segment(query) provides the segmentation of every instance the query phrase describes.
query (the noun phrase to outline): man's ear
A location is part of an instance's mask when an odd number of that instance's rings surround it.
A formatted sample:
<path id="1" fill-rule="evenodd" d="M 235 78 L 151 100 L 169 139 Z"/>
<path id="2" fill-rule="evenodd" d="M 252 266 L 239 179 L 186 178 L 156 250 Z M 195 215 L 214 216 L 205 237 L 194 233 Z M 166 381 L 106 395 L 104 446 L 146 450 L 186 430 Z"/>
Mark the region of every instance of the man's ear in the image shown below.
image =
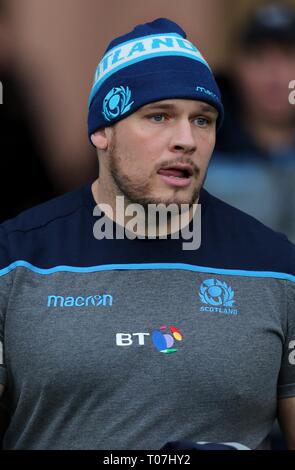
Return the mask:
<path id="1" fill-rule="evenodd" d="M 93 144 L 97 149 L 102 150 L 106 150 L 108 146 L 108 139 L 107 135 L 106 128 L 104 128 L 98 130 L 92 134 L 91 135 L 91 140 Z"/>

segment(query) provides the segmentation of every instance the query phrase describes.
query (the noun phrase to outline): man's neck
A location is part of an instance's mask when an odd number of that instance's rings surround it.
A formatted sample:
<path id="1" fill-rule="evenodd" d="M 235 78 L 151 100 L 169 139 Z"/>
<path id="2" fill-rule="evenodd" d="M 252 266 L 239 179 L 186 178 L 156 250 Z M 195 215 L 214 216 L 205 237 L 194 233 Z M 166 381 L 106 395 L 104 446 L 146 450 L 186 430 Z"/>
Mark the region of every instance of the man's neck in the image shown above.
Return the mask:
<path id="1" fill-rule="evenodd" d="M 92 191 L 93 197 L 96 203 L 107 217 L 128 231 L 132 231 L 132 227 L 136 226 L 135 230 L 137 235 L 141 237 L 151 237 L 156 238 L 177 233 L 182 229 L 190 224 L 197 210 L 198 200 L 192 205 L 185 205 L 181 208 L 174 204 L 175 211 L 171 214 L 167 209 L 167 215 L 165 218 L 165 205 L 159 213 L 157 217 L 154 216 L 155 204 L 144 208 L 138 204 L 132 203 L 123 195 L 113 193 L 109 188 L 105 188 L 103 184 L 97 178 L 92 185 Z M 130 207 L 131 203 L 134 206 Z"/>

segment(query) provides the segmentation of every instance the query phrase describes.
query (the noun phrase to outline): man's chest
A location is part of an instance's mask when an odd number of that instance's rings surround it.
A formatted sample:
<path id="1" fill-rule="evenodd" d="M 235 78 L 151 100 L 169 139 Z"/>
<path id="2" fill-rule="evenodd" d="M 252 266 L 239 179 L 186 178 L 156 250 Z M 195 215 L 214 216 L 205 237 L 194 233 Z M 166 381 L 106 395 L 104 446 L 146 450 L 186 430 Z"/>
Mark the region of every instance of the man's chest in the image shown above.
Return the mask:
<path id="1" fill-rule="evenodd" d="M 5 337 L 7 365 L 11 376 L 20 387 L 24 380 L 37 380 L 46 383 L 51 381 L 70 383 L 74 380 L 93 381 L 94 387 L 103 385 L 104 389 L 124 382 L 132 371 L 141 387 L 164 383 L 177 384 L 185 389 L 189 384 L 195 386 L 199 400 L 214 400 L 216 392 L 214 386 L 218 383 L 219 394 L 236 396 L 253 391 L 253 387 L 275 389 L 281 361 L 285 308 L 284 290 L 280 280 L 237 276 L 228 276 L 178 269 L 113 269 L 94 272 L 59 272 L 46 275 L 41 275 L 22 269 L 15 276 L 7 311 Z"/>

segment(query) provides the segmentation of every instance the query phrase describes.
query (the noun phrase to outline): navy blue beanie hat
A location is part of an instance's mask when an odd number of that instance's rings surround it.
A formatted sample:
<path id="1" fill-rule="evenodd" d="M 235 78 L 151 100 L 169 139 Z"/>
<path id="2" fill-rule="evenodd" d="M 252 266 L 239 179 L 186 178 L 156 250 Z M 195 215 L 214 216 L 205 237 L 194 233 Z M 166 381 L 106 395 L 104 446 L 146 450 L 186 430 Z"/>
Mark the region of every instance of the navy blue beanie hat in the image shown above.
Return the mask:
<path id="1" fill-rule="evenodd" d="M 131 114 L 146 104 L 157 101 L 176 98 L 200 100 L 209 103 L 218 110 L 217 129 L 221 125 L 224 112 L 220 92 L 210 68 L 198 49 L 186 39 L 186 34 L 176 23 L 164 18 L 159 18 L 152 22 L 136 26 L 130 33 L 115 39 L 111 42 L 97 67 L 89 99 L 88 128 L 89 140 L 92 133 L 101 128 L 109 126 Z"/>

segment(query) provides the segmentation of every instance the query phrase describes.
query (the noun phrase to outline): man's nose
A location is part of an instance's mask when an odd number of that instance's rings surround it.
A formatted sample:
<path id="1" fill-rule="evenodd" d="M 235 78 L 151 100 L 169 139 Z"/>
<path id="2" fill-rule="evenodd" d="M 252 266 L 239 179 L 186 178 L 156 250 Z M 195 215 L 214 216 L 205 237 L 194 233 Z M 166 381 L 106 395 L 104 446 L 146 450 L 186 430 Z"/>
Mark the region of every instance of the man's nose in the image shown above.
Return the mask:
<path id="1" fill-rule="evenodd" d="M 173 152 L 177 152 L 189 154 L 193 153 L 196 149 L 196 137 L 193 131 L 192 123 L 186 119 L 181 120 L 177 121 L 171 130 L 172 132 L 170 144 L 170 150 Z"/>

